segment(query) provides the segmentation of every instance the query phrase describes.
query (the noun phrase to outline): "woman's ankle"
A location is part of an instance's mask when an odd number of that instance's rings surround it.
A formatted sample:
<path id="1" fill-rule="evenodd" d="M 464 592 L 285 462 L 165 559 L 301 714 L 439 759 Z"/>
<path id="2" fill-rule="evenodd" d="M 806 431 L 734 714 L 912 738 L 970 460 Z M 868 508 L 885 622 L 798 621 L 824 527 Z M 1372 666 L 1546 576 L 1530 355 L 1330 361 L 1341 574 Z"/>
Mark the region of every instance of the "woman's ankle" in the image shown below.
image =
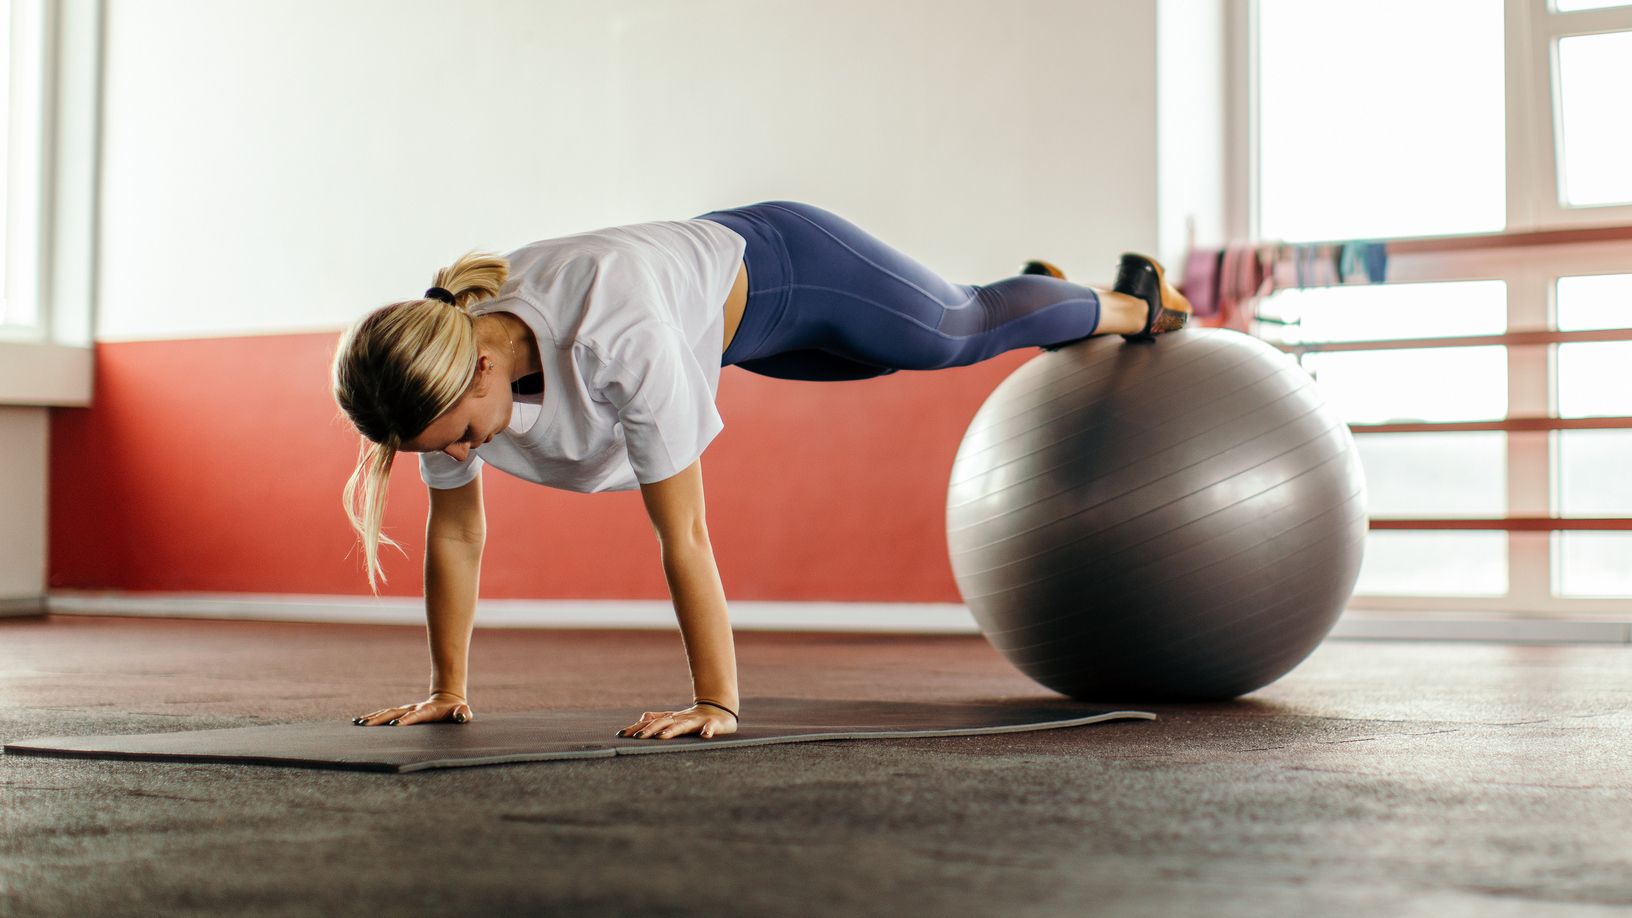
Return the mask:
<path id="1" fill-rule="evenodd" d="M 1136 297 L 1107 290 L 1097 291 L 1100 303 L 1100 318 L 1094 334 L 1136 334 L 1143 330 L 1149 315 L 1148 304 Z"/>

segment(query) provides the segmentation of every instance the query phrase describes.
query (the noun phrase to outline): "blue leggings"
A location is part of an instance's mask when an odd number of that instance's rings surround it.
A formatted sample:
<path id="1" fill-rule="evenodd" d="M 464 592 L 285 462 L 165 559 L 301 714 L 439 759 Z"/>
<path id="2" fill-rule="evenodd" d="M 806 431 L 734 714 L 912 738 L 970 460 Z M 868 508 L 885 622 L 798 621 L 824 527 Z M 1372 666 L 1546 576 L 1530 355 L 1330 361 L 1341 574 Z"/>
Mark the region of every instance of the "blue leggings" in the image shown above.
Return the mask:
<path id="1" fill-rule="evenodd" d="M 749 292 L 743 319 L 722 360 L 722 366 L 736 365 L 760 375 L 798 380 L 854 380 L 886 375 L 902 369 L 925 370 L 974 364 L 1015 348 L 1056 344 L 1092 335 L 1100 321 L 1099 298 L 1091 288 L 1044 275 L 1017 275 L 986 285 L 956 285 L 833 213 L 811 205 L 789 201 L 770 201 L 699 215 L 733 229 L 745 238 Z"/>

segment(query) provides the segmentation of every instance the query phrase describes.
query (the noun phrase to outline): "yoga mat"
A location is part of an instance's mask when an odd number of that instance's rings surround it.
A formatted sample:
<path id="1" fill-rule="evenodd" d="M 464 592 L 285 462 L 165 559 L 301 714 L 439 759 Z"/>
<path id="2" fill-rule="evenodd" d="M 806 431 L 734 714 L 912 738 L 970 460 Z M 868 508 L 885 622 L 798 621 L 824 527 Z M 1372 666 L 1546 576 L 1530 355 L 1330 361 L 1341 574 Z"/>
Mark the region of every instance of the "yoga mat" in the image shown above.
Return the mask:
<path id="1" fill-rule="evenodd" d="M 5 744 L 5 753 L 64 757 L 253 764 L 402 773 L 428 769 L 550 760 L 604 758 L 622 755 L 671 753 L 820 740 L 959 736 L 1065 728 L 1118 719 L 1156 719 L 1152 712 L 1097 709 L 1062 699 L 972 703 L 893 702 L 765 697 L 743 700 L 744 725 L 734 734 L 705 740 L 695 736 L 658 740 L 617 737 L 618 730 L 639 719 L 640 711 L 628 706 L 521 713 L 480 714 L 468 724 L 439 723 L 390 727 L 359 727 L 344 716 L 317 722 L 148 734 L 42 738 Z"/>

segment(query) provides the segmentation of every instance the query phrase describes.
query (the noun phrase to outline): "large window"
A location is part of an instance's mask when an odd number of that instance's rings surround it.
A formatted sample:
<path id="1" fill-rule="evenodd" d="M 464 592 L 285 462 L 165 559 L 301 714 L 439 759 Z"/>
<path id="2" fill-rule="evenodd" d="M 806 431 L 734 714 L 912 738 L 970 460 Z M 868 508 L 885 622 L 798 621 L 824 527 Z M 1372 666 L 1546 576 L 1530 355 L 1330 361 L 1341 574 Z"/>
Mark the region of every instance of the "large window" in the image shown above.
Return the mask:
<path id="1" fill-rule="evenodd" d="M 1632 519 L 1632 485 L 1623 471 L 1632 452 L 1632 385 L 1632 240 L 1528 246 L 1500 244 L 1502 236 L 1556 229 L 1632 225 L 1632 125 L 1620 95 L 1632 82 L 1632 3 L 1597 0 L 1378 0 L 1361 8 L 1343 0 L 1258 0 L 1249 3 L 1251 175 L 1249 236 L 1289 242 L 1466 237 L 1467 245 L 1399 246 L 1385 285 L 1284 291 L 1261 301 L 1253 332 L 1269 340 L 1317 347 L 1300 359 L 1356 431 L 1374 519 L 1456 522 L 1443 528 L 1373 530 L 1355 606 L 1557 612 L 1624 611 L 1632 591 L 1632 532 L 1603 529 L 1505 531 L 1507 518 Z M 1487 340 L 1522 332 L 1581 332 L 1593 340 L 1521 342 Z M 1386 346 L 1321 352 L 1319 344 L 1389 341 Z M 1520 419 L 1535 429 L 1487 429 Z"/>
<path id="2" fill-rule="evenodd" d="M 6 220 L 0 218 L 0 326 L 29 326 L 35 323 L 35 311 L 30 304 L 20 302 L 6 293 L 9 283 L 9 261 L 6 257 L 6 242 L 9 236 Z M 9 125 L 11 120 L 10 98 L 13 82 L 11 75 L 12 52 L 11 3 L 7 1 L 0 9 L 0 125 Z M 7 143 L 0 141 L 0 217 L 9 211 L 9 167 L 11 159 Z"/>
<path id="3" fill-rule="evenodd" d="M 0 137 L 0 218 L 11 211 L 11 139 L 22 135 L 27 124 L 15 124 L 17 114 L 11 103 L 11 94 L 16 83 L 11 76 L 11 62 L 17 58 L 11 50 L 13 4 L 8 0 L 0 8 L 0 124 L 6 127 L 5 136 Z M 11 295 L 11 260 L 7 256 L 7 246 L 11 239 L 10 221 L 0 219 L 0 328 L 32 327 L 37 312 L 32 303 Z"/>
<path id="4" fill-rule="evenodd" d="M 0 404 L 76 405 L 88 402 L 91 379 L 90 345 L 95 303 L 95 225 L 99 138 L 101 31 L 103 0 L 0 0 L 0 108 L 4 113 L 0 143 L 0 355 Z"/>
<path id="5" fill-rule="evenodd" d="M 0 79 L 4 85 L 0 98 L 4 111 L 5 136 L 0 144 L 0 234 L 0 335 L 10 338 L 44 338 L 46 317 L 40 298 L 42 241 L 48 230 L 45 207 L 48 202 L 45 117 L 47 106 L 46 45 L 50 38 L 55 6 L 42 0 L 0 0 Z"/>
<path id="6" fill-rule="evenodd" d="M 1296 240 L 1351 239 L 1497 231 L 1506 226 L 1502 6 L 1493 0 L 1369 0 L 1363 7 L 1344 0 L 1261 0 L 1259 10 L 1258 102 L 1260 147 L 1259 230 L 1265 238 Z"/>

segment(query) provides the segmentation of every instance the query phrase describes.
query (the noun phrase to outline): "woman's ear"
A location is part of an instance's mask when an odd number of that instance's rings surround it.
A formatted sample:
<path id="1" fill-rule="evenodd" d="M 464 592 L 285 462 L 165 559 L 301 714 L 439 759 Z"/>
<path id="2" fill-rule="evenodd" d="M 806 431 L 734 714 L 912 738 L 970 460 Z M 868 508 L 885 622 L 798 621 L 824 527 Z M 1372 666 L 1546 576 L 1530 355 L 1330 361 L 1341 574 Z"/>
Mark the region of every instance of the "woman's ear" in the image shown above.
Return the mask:
<path id="1" fill-rule="evenodd" d="M 466 395 L 478 398 L 485 396 L 488 388 L 487 378 L 491 373 L 494 365 L 492 360 L 486 354 L 479 354 L 478 361 L 469 385 L 466 391 Z"/>
<path id="2" fill-rule="evenodd" d="M 497 374 L 498 363 L 490 354 L 480 352 L 470 391 L 477 398 L 486 397 L 491 391 L 502 390 L 508 394 L 510 388 L 509 381 Z"/>

